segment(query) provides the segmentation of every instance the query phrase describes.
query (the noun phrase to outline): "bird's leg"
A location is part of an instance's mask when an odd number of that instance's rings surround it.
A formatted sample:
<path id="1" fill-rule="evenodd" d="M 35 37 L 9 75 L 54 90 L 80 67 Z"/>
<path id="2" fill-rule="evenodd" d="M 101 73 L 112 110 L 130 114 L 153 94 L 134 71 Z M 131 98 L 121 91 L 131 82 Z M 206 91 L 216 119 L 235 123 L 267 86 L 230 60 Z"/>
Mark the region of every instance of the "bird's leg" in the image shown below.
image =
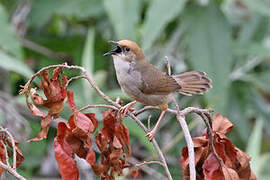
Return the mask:
<path id="1" fill-rule="evenodd" d="M 149 138 L 149 141 L 152 141 L 153 137 L 154 139 L 155 133 L 156 133 L 159 126 L 161 122 L 161 121 L 163 118 L 165 114 L 166 110 L 162 110 L 162 111 L 157 122 L 154 127 L 150 132 L 145 135 L 145 136 Z"/>
<path id="2" fill-rule="evenodd" d="M 137 101 L 133 101 L 129 103 L 124 106 L 121 107 L 118 112 L 120 112 L 118 113 L 124 116 L 126 116 L 127 113 L 130 109 L 130 111 L 134 111 L 134 109 L 130 107 L 137 103 Z"/>

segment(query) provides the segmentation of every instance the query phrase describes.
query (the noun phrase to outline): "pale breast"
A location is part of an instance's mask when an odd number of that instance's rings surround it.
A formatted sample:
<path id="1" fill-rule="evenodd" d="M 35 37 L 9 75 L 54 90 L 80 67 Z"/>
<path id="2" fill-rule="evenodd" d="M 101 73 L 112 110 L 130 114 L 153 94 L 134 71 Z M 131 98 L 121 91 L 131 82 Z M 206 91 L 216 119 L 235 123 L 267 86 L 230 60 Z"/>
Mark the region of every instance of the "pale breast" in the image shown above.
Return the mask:
<path id="1" fill-rule="evenodd" d="M 142 82 L 141 78 L 141 74 L 140 72 L 136 70 L 134 62 L 128 62 L 116 57 L 114 57 L 114 65 L 116 72 L 117 79 L 123 91 L 132 98 L 144 104 L 148 105 L 152 105 L 154 106 L 164 104 L 168 102 L 169 100 L 170 95 L 156 95 L 146 94 L 142 93 L 139 87 L 141 87 Z"/>

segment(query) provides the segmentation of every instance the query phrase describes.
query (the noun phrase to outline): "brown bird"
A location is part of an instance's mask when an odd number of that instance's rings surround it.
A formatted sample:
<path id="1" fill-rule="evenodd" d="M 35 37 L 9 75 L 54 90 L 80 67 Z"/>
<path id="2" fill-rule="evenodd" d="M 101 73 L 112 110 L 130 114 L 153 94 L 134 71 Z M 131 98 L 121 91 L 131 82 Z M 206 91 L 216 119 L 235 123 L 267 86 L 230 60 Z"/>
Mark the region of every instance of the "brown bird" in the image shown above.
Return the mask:
<path id="1" fill-rule="evenodd" d="M 122 90 L 129 96 L 135 100 L 120 108 L 119 112 L 124 115 L 126 115 L 127 111 L 131 109 L 131 106 L 135 104 L 136 102 L 140 102 L 146 105 L 156 106 L 160 107 L 161 111 L 162 111 L 158 120 L 152 131 L 146 134 L 150 141 L 154 137 L 160 123 L 168 107 L 168 103 L 169 103 L 174 92 L 177 92 L 185 95 L 190 96 L 194 94 L 202 94 L 212 87 L 210 79 L 206 77 L 206 73 L 197 71 L 186 72 L 176 75 L 168 75 L 155 67 L 146 59 L 141 49 L 136 43 L 129 40 L 122 40 L 117 42 L 113 41 L 108 41 L 116 46 L 116 48 L 104 54 L 104 56 L 112 55 L 116 72 L 117 78 Z"/>

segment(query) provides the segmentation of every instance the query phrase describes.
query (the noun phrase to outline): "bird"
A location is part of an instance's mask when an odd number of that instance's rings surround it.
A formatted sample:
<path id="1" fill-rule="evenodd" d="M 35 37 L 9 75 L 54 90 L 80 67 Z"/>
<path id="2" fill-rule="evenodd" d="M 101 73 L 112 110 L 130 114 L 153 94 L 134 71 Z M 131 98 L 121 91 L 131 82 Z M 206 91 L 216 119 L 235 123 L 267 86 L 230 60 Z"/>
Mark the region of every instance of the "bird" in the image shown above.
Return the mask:
<path id="1" fill-rule="evenodd" d="M 161 113 L 153 129 L 145 135 L 151 142 L 158 129 L 158 127 L 168 108 L 168 104 L 172 99 L 174 93 L 179 93 L 188 96 L 196 94 L 202 94 L 212 88 L 211 79 L 207 77 L 205 72 L 197 71 L 192 71 L 174 75 L 169 75 L 154 66 L 146 59 L 142 50 L 136 43 L 130 40 L 122 40 L 118 41 L 107 41 L 116 47 L 103 55 L 106 56 L 112 56 L 114 66 L 116 73 L 117 80 L 123 92 L 124 92 L 134 100 L 119 109 L 119 113 L 125 116 L 129 110 L 134 110 L 132 106 L 138 102 L 152 106 L 159 106 Z"/>

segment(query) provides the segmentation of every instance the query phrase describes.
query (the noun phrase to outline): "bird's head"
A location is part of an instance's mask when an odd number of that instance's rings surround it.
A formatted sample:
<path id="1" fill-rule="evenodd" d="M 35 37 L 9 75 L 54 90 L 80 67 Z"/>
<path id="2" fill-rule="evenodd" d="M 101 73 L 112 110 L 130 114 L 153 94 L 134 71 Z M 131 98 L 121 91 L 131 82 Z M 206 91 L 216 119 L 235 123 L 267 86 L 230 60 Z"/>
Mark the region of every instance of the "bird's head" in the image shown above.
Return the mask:
<path id="1" fill-rule="evenodd" d="M 114 49 L 104 54 L 104 56 L 112 55 L 114 59 L 115 58 L 119 59 L 126 61 L 130 61 L 128 62 L 135 61 L 133 62 L 139 61 L 144 59 L 144 55 L 142 51 L 138 45 L 134 42 L 129 40 L 122 40 L 117 42 L 115 41 L 108 41 L 117 47 L 114 48 Z"/>

